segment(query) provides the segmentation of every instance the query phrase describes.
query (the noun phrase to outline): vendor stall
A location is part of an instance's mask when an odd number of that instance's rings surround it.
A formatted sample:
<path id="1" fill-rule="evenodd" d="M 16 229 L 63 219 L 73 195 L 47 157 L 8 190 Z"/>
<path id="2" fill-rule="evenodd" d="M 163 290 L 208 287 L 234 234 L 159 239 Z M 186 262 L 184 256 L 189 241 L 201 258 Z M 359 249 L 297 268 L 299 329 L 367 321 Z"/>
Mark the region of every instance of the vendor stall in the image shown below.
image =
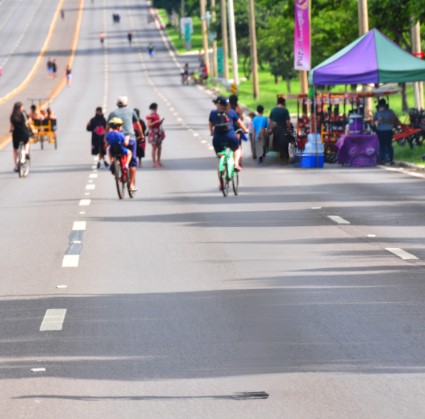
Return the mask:
<path id="1" fill-rule="evenodd" d="M 377 30 L 373 29 L 368 32 L 316 67 L 310 72 L 309 81 L 311 85 L 316 86 L 367 84 L 395 83 L 421 81 L 425 81 L 425 62 L 406 52 Z M 356 112 L 349 114 L 348 125 L 349 131 L 351 130 L 349 142 L 352 143 L 356 141 L 355 134 L 363 137 L 358 141 L 363 144 L 368 142 L 373 144 L 373 134 L 366 123 L 367 119 L 358 106 Z M 347 136 L 341 136 L 336 143 L 338 150 L 345 150 L 344 146 Z M 343 160 L 345 165 L 345 151 L 341 151 L 341 156 L 338 156 L 339 161 Z M 368 92 L 357 93 L 358 98 L 371 94 Z M 361 161 L 360 155 L 353 155 L 354 161 Z M 379 92 L 375 97 L 386 96 L 385 92 Z M 357 147 L 358 153 L 363 153 L 362 147 Z M 370 164 L 374 164 L 371 158 Z M 370 142 L 364 139 L 369 138 Z"/>

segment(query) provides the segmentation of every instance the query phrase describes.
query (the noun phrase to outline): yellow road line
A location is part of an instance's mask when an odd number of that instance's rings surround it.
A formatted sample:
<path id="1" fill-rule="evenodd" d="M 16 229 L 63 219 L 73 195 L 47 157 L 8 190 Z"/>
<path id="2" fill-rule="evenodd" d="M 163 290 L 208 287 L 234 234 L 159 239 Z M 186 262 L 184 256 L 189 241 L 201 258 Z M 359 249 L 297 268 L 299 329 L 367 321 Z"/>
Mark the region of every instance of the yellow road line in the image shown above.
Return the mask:
<path id="1" fill-rule="evenodd" d="M 31 81 L 35 75 L 42 60 L 46 52 L 58 20 L 59 12 L 63 6 L 64 0 L 60 0 L 60 1 L 56 10 L 46 38 L 44 43 L 33 67 L 23 82 L 19 86 L 8 93 L 0 99 L 0 105 L 1 105 L 19 93 L 25 88 L 26 88 Z"/>
<path id="2" fill-rule="evenodd" d="M 24 81 L 16 88 L 1 98 L 0 99 L 0 105 L 4 103 L 19 93 L 28 86 L 28 85 L 34 77 L 43 57 L 45 55 L 53 33 L 57 23 L 59 14 L 65 0 L 60 0 L 60 1 L 56 10 L 51 24 L 45 41 L 36 62 Z M 79 37 L 84 6 L 84 0 L 80 0 L 79 10 L 77 19 L 76 28 L 73 39 L 69 61 L 71 68 L 75 58 L 75 55 Z M 66 84 L 64 78 L 61 83 L 56 86 L 51 92 L 49 96 L 52 99 L 56 97 Z M 6 147 L 11 142 L 10 133 L 0 137 L 0 150 Z"/>

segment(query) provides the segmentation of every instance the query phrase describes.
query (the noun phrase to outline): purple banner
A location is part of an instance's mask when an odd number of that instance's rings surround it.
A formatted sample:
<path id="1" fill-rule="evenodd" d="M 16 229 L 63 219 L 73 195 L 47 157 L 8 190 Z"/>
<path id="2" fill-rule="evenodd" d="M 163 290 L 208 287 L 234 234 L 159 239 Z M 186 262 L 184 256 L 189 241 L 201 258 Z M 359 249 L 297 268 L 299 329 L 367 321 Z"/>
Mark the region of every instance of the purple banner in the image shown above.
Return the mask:
<path id="1" fill-rule="evenodd" d="M 297 70 L 311 70 L 311 53 L 310 30 L 309 5 L 309 0 L 295 0 L 295 9 L 294 42 L 294 68 Z"/>

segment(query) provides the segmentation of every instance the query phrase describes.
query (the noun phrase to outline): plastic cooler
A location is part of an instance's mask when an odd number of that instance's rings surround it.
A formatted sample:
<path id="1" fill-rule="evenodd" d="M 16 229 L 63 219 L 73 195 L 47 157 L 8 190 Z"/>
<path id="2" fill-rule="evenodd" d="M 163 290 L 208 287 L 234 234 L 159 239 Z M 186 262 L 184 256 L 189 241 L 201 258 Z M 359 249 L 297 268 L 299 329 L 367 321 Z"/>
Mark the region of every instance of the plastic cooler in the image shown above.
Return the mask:
<path id="1" fill-rule="evenodd" d="M 307 142 L 305 146 L 304 150 L 301 155 L 300 167 L 305 168 L 322 168 L 324 165 L 324 146 L 321 140 L 320 134 L 309 134 L 307 138 Z"/>

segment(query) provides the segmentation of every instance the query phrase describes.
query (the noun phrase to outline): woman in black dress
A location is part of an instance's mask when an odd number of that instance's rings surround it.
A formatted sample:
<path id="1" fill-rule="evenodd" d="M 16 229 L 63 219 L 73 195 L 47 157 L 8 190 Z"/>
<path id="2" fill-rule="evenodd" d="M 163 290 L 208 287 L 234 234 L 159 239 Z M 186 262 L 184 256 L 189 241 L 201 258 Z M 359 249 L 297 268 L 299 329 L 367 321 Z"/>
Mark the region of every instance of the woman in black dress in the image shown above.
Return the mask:
<path id="1" fill-rule="evenodd" d="M 10 131 L 12 134 L 13 147 L 14 171 L 16 172 L 18 171 L 17 164 L 17 151 L 19 147 L 19 143 L 22 141 L 24 143 L 25 147 L 26 158 L 29 159 L 29 151 L 30 145 L 29 141 L 30 137 L 30 133 L 27 126 L 28 122 L 28 118 L 26 113 L 22 102 L 15 102 L 12 112 L 10 116 Z"/>
<path id="2" fill-rule="evenodd" d="M 97 107 L 95 111 L 95 116 L 91 118 L 86 127 L 87 131 L 92 132 L 91 145 L 91 154 L 94 156 L 98 155 L 98 159 L 97 168 L 100 169 L 101 165 L 102 160 L 104 165 L 105 169 L 109 168 L 109 164 L 105 158 L 106 153 L 104 141 L 105 133 L 105 129 L 107 122 L 104 116 L 103 112 L 102 107 Z"/>

